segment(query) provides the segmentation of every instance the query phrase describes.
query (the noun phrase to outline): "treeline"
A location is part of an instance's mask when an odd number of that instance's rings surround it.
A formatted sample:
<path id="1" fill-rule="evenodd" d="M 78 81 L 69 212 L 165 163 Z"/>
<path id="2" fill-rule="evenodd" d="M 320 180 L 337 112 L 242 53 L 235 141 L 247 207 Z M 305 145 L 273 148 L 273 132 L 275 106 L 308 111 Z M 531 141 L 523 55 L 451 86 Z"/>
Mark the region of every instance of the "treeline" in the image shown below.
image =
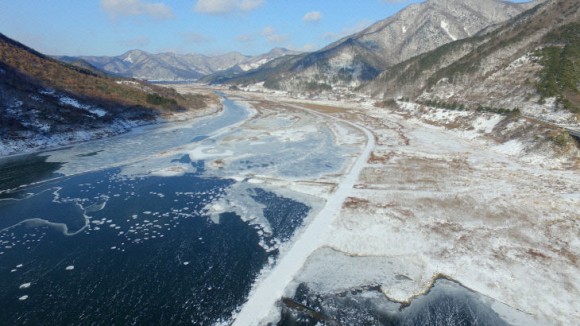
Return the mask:
<path id="1" fill-rule="evenodd" d="M 519 108 L 510 109 L 502 108 L 497 108 L 481 106 L 478 106 L 476 109 L 477 112 L 487 112 L 504 115 L 517 116 L 521 115 L 521 112 Z"/>
<path id="2" fill-rule="evenodd" d="M 547 97 L 556 97 L 559 103 L 569 110 L 580 114 L 580 106 L 578 85 L 580 85 L 580 23 L 573 23 L 562 27 L 546 35 L 546 40 L 551 45 L 535 51 L 535 55 L 540 58 L 540 62 L 543 68 L 540 74 L 540 80 L 537 85 L 537 89 L 541 96 L 541 104 Z"/>
<path id="3" fill-rule="evenodd" d="M 519 108 L 510 109 L 485 106 L 479 105 L 474 109 L 467 107 L 466 105 L 455 102 L 449 102 L 430 100 L 424 101 L 417 101 L 417 103 L 431 107 L 442 109 L 458 111 L 470 111 L 474 110 L 478 112 L 482 112 L 493 113 L 503 115 L 514 116 L 518 116 L 522 114 Z M 409 101 L 408 97 L 403 99 L 403 101 Z"/>

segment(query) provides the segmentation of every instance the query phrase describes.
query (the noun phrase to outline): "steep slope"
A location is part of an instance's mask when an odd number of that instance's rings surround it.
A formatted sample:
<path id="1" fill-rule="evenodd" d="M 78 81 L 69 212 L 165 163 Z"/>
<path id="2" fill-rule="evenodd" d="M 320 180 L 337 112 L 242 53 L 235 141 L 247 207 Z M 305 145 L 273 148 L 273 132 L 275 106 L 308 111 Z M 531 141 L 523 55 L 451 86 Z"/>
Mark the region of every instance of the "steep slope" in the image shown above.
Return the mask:
<path id="1" fill-rule="evenodd" d="M 84 140 L 125 131 L 129 127 L 177 112 L 205 107 L 205 98 L 200 96 L 183 96 L 170 89 L 155 86 L 135 81 L 115 79 L 100 75 L 90 70 L 62 63 L 39 53 L 23 45 L 0 34 L 0 154 L 6 154 L 25 150 L 13 142 L 19 142 L 33 148 L 47 146 L 56 141 L 61 144 L 70 141 Z"/>
<path id="2" fill-rule="evenodd" d="M 59 59 L 67 62 L 80 59 L 110 74 L 126 77 L 131 77 L 146 80 L 162 80 L 166 81 L 179 80 L 196 80 L 204 76 L 223 71 L 244 71 L 258 67 L 274 59 L 294 52 L 284 49 L 275 49 L 268 53 L 256 57 L 243 55 L 237 52 L 231 52 L 223 55 L 213 56 L 194 54 L 184 54 L 168 53 L 152 54 L 139 50 L 132 50 L 116 57 L 101 56 L 97 57 L 89 56 L 77 58 L 59 57 Z"/>
<path id="3" fill-rule="evenodd" d="M 271 61 L 278 58 L 289 55 L 296 55 L 301 52 L 289 50 L 284 48 L 275 48 L 264 54 L 251 57 L 247 60 L 235 66 L 234 68 L 238 68 L 243 71 L 247 71 L 258 68 Z"/>
<path id="4" fill-rule="evenodd" d="M 358 33 L 342 39 L 319 51 L 296 58 L 288 58 L 287 64 L 278 64 L 275 72 L 269 73 L 265 72 L 266 66 L 259 68 L 260 72 L 255 72 L 226 79 L 222 78 L 219 82 L 264 82 L 271 87 L 302 92 L 314 88 L 327 88 L 331 86 L 357 87 L 362 83 L 373 79 L 386 68 L 417 55 L 434 49 L 444 44 L 473 35 L 482 29 L 510 18 L 531 7 L 529 3 L 519 4 L 494 0 L 429 0 L 423 3 L 411 5 L 392 17 L 381 21 Z M 259 78 L 266 75 L 270 78 Z"/>
<path id="5" fill-rule="evenodd" d="M 506 22 L 497 28 L 466 39 L 454 42 L 396 65 L 388 69 L 375 80 L 360 89 L 381 102 L 388 108 L 411 119 L 457 132 L 462 137 L 479 140 L 501 153 L 511 155 L 522 161 L 544 167 L 565 167 L 576 170 L 580 163 L 580 143 L 573 136 L 580 126 L 580 3 L 574 0 L 549 0 Z"/>
<path id="6" fill-rule="evenodd" d="M 424 101 L 430 100 L 450 103 L 460 103 L 467 107 L 521 108 L 530 112 L 557 109 L 558 103 L 580 113 L 580 100 L 578 94 L 578 83 L 580 79 L 580 29 L 579 2 L 571 0 L 550 0 L 502 24 L 499 28 L 489 32 L 449 44 L 394 66 L 383 73 L 375 80 L 361 89 L 377 98 L 419 97 Z"/>

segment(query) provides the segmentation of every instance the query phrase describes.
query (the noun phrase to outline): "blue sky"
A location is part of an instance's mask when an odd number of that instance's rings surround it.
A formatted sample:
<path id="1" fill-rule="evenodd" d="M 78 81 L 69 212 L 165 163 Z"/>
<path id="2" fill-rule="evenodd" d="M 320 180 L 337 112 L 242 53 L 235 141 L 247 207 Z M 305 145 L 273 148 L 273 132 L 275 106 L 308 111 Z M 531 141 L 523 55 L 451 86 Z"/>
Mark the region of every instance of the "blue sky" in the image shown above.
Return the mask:
<path id="1" fill-rule="evenodd" d="M 360 30 L 374 22 L 392 15 L 408 5 L 422 0 L 170 0 L 0 0 L 0 32 L 44 53 L 59 55 L 119 55 L 130 49 L 141 49 L 152 53 L 167 52 L 215 54 L 237 51 L 251 55 L 264 53 L 275 47 L 284 47 L 296 50 L 316 50 L 339 38 Z"/>

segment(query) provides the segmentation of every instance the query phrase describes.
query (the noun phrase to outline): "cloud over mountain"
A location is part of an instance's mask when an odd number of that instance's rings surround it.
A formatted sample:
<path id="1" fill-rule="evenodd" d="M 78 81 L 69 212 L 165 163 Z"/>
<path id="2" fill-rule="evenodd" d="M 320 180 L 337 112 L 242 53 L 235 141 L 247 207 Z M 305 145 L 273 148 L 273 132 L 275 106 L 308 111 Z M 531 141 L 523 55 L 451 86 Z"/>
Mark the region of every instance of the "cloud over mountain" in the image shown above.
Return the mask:
<path id="1" fill-rule="evenodd" d="M 112 17 L 125 16 L 149 16 L 156 19 L 162 20 L 175 18 L 171 8 L 163 3 L 159 2 L 158 3 L 144 2 L 140 0 L 101 0 L 100 3 L 101 7 Z"/>
<path id="2" fill-rule="evenodd" d="M 313 11 L 306 13 L 303 18 L 304 21 L 307 22 L 319 22 L 322 18 L 323 16 L 321 12 L 317 11 Z"/>
<path id="3" fill-rule="evenodd" d="M 262 34 L 267 40 L 268 42 L 273 43 L 281 43 L 287 40 L 287 37 L 278 33 L 273 27 L 269 26 L 268 26 L 263 29 Z"/>
<path id="4" fill-rule="evenodd" d="M 264 3 L 264 0 L 197 0 L 197 1 L 193 9 L 197 12 L 209 14 L 217 14 L 215 15 L 225 14 L 237 11 L 244 12 L 248 12 L 253 10 L 260 6 Z"/>

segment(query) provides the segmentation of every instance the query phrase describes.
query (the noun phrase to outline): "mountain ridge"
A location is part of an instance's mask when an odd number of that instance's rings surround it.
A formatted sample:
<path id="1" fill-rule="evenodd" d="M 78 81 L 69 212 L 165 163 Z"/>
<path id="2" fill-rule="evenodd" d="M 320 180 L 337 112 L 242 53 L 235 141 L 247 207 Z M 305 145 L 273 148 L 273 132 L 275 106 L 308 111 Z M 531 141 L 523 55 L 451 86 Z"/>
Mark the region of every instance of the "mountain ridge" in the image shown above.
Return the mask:
<path id="1" fill-rule="evenodd" d="M 248 56 L 236 51 L 214 56 L 190 53 L 182 54 L 167 52 L 153 54 L 139 49 L 134 49 L 117 56 L 82 56 L 76 57 L 58 56 L 57 59 L 69 62 L 81 60 L 105 72 L 116 76 L 148 80 L 171 81 L 181 81 L 196 80 L 204 76 L 219 72 L 236 70 L 241 72 L 256 68 L 265 63 L 284 55 L 294 54 L 297 52 L 282 48 L 275 48 L 267 53 L 255 56 Z"/>
<path id="2" fill-rule="evenodd" d="M 113 78 L 88 69 L 61 62 L 0 34 L 0 155 L 16 153 L 82 140 L 98 138 L 125 132 L 134 126 L 152 122 L 161 118 L 170 117 L 175 113 L 204 108 L 209 98 L 198 95 L 180 95 L 174 90 L 132 80 Z"/>
<path id="3" fill-rule="evenodd" d="M 474 35 L 479 31 L 490 26 L 504 21 L 528 9 L 538 1 L 531 3 L 514 3 L 495 0 L 469 0 L 465 1 L 445 0 L 437 0 L 411 5 L 392 16 L 377 22 L 361 31 L 338 40 L 320 50 L 297 57 L 288 57 L 286 64 L 278 64 L 276 72 L 266 72 L 272 67 L 264 66 L 248 73 L 228 78 L 204 79 L 209 82 L 246 83 L 264 82 L 267 87 L 290 91 L 308 91 L 308 85 L 315 83 L 336 86 L 355 88 L 375 78 L 380 72 L 388 67 L 458 39 Z M 355 78 L 345 78 L 348 74 Z"/>
<path id="4" fill-rule="evenodd" d="M 541 101 L 544 96 L 538 86 L 545 68 L 542 62 L 542 55 L 537 53 L 538 49 L 553 45 L 553 37 L 546 37 L 550 33 L 570 24 L 579 24 L 580 4 L 569 0 L 551 0 L 542 3 L 504 23 L 497 29 L 452 43 L 410 59 L 388 69 L 373 81 L 360 89 L 375 98 L 398 98 L 402 97 L 419 98 L 426 100 L 442 100 L 474 106 L 478 105 L 500 107 L 511 109 L 519 107 L 542 107 Z M 553 94 L 561 102 L 568 100 L 573 107 L 580 108 L 580 102 L 575 95 L 570 98 L 562 94 Z"/>

